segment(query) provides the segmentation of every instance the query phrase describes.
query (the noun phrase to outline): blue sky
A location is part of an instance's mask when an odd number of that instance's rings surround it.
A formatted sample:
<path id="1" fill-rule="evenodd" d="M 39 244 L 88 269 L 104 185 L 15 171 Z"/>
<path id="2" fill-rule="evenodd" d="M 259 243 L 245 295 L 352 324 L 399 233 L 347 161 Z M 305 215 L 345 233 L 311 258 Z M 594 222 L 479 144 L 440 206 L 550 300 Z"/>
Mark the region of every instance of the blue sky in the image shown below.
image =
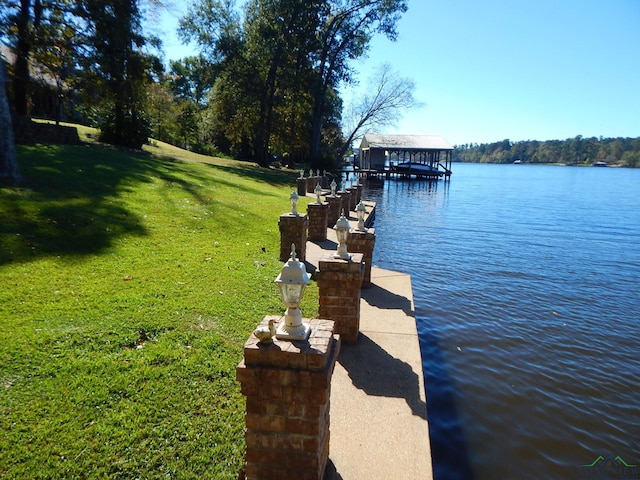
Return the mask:
<path id="1" fill-rule="evenodd" d="M 453 144 L 495 142 L 509 137 L 512 141 L 562 139 L 577 136 L 640 137 L 640 0 L 408 0 L 409 10 L 398 23 L 399 37 L 395 43 L 378 36 L 372 42 L 368 57 L 353 64 L 359 74 L 359 86 L 342 88 L 343 98 L 347 99 L 365 87 L 372 71 L 384 62 L 389 63 L 398 74 L 416 82 L 415 95 L 425 106 L 406 113 L 398 124 L 378 133 L 440 134 Z M 171 31 L 173 22 L 165 15 L 163 36 L 168 58 L 179 58 L 192 52 L 188 47 L 181 46 Z M 177 11 L 184 10 L 183 3 L 177 2 Z"/>

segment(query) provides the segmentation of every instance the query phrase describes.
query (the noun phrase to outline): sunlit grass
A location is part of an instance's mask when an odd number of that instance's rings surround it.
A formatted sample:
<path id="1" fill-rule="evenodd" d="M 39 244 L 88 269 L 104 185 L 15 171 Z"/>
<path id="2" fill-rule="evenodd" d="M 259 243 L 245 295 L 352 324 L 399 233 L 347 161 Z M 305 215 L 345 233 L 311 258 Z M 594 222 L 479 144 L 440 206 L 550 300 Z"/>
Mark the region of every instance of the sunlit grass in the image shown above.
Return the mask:
<path id="1" fill-rule="evenodd" d="M 250 164 L 199 156 L 158 142 L 138 154 L 100 145 L 18 147 L 18 155 L 25 182 L 20 188 L 0 188 L 0 443 L 0 478 L 236 478 L 243 461 L 244 399 L 235 380 L 235 368 L 242 357 L 242 345 L 263 316 L 283 311 L 273 280 L 280 270 L 278 216 L 289 209 L 288 198 L 298 172 L 264 170 Z M 302 307 L 307 317 L 317 314 L 317 289 L 310 284 Z"/>

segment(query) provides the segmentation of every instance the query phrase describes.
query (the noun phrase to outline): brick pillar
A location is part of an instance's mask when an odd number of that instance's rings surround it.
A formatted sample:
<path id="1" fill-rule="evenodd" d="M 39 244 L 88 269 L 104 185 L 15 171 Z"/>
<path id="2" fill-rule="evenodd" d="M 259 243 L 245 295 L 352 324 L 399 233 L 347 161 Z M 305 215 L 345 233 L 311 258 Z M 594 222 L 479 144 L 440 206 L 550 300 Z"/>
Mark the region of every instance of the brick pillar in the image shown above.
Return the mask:
<path id="1" fill-rule="evenodd" d="M 322 241 L 327 239 L 328 218 L 329 212 L 329 203 L 309 203 L 307 207 L 307 212 L 309 220 L 308 231 L 308 240 L 318 240 Z"/>
<path id="2" fill-rule="evenodd" d="M 319 260 L 319 267 L 316 273 L 316 279 L 319 291 L 319 317 L 335 321 L 335 330 L 341 337 L 342 342 L 346 344 L 353 344 L 357 343 L 359 332 L 361 288 L 364 273 L 363 254 L 359 253 L 351 253 L 351 261 L 333 257 L 333 251 Z"/>
<path id="3" fill-rule="evenodd" d="M 375 228 L 369 228 L 364 231 L 360 231 L 356 229 L 352 229 L 350 232 L 347 243 L 347 251 L 354 253 L 363 253 L 364 269 L 364 273 L 362 285 L 362 288 L 369 288 L 371 285 L 371 272 L 373 253 L 375 242 Z"/>
<path id="4" fill-rule="evenodd" d="M 324 176 L 321 176 L 321 187 L 324 189 L 330 189 L 330 183 L 329 179 L 326 175 L 322 175 Z"/>
<path id="5" fill-rule="evenodd" d="M 309 193 L 314 193 L 315 188 L 318 183 L 319 183 L 321 177 L 315 176 L 312 177 L 309 177 L 305 180 L 307 180 L 306 187 L 307 188 L 306 192 Z"/>
<path id="6" fill-rule="evenodd" d="M 263 344 L 252 334 L 245 344 L 243 361 L 237 366 L 236 377 L 246 398 L 246 452 L 245 475 L 247 480 L 322 480 L 329 455 L 329 420 L 331 379 L 340 347 L 339 337 L 334 335 L 334 321 L 314 319 L 310 322 L 311 332 L 308 341 L 289 341 L 273 339 L 273 343 Z M 270 319 L 279 320 L 279 316 L 267 316 L 260 325 L 266 327 Z"/>
<path id="7" fill-rule="evenodd" d="M 357 187 L 353 186 L 347 189 L 350 193 L 350 197 L 349 210 L 354 212 L 357 205 Z"/>
<path id="8" fill-rule="evenodd" d="M 339 191 L 338 194 L 342 200 L 341 210 L 344 210 L 345 215 L 348 219 L 349 217 L 349 212 L 351 208 L 350 206 L 351 204 L 351 193 L 348 188 L 347 190 Z"/>
<path id="9" fill-rule="evenodd" d="M 327 224 L 328 228 L 333 228 L 333 227 L 340 216 L 341 212 L 342 201 L 341 196 L 337 195 L 333 197 L 329 195 L 325 197 L 326 200 L 329 206 L 329 210 Z"/>
<path id="10" fill-rule="evenodd" d="M 300 196 L 304 196 L 306 195 L 306 191 L 307 179 L 300 177 L 296 179 L 297 185 L 297 194 Z"/>
<path id="11" fill-rule="evenodd" d="M 360 204 L 362 193 L 363 187 L 359 183 L 354 186 L 356 194 L 355 206 L 356 204 L 356 207 L 359 202 Z"/>
<path id="12" fill-rule="evenodd" d="M 291 243 L 295 244 L 297 258 L 303 263 L 306 258 L 306 248 L 308 221 L 307 215 L 294 215 L 290 213 L 286 213 L 281 215 L 278 223 L 280 232 L 280 261 L 286 261 L 290 258 L 291 248 Z"/>

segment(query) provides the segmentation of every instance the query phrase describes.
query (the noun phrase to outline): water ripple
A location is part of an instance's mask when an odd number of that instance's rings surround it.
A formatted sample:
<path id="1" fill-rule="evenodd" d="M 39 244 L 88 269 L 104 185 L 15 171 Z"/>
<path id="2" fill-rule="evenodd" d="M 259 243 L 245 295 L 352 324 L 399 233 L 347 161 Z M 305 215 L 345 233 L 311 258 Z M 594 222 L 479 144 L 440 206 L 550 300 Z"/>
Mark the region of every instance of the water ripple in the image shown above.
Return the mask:
<path id="1" fill-rule="evenodd" d="M 418 327 L 421 344 L 436 479 L 463 478 L 492 479 L 578 478 L 578 468 L 601 455 L 619 456 L 640 464 L 637 442 L 640 437 L 640 305 L 638 294 L 640 277 L 640 197 L 636 194 L 640 171 L 629 170 L 471 165 L 456 165 L 450 184 L 388 181 L 371 185 L 364 195 L 377 201 L 375 264 L 405 271 L 412 275 Z M 402 235 L 398 235 L 398 221 L 403 222 Z"/>

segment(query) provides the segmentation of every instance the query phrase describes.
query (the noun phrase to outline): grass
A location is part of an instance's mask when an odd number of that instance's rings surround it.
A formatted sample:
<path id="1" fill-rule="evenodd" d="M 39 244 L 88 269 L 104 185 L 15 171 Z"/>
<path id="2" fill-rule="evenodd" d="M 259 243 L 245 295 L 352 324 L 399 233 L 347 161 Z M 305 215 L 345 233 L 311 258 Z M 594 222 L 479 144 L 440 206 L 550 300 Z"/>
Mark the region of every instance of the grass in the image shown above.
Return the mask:
<path id="1" fill-rule="evenodd" d="M 278 217 L 289 209 L 288 197 L 298 172 L 275 171 L 229 160 L 202 157 L 158 142 L 141 152 L 128 152 L 96 144 L 73 146 L 43 145 L 17 148 L 24 183 L 20 188 L 0 188 L 0 478 L 182 478 L 235 479 L 243 463 L 244 443 L 244 400 L 234 374 L 245 341 L 264 316 L 284 311 L 273 281 L 280 269 Z M 306 317 L 317 315 L 317 289 L 313 283 L 307 289 L 302 307 Z M 79 132 L 86 139 L 91 130 Z"/>

